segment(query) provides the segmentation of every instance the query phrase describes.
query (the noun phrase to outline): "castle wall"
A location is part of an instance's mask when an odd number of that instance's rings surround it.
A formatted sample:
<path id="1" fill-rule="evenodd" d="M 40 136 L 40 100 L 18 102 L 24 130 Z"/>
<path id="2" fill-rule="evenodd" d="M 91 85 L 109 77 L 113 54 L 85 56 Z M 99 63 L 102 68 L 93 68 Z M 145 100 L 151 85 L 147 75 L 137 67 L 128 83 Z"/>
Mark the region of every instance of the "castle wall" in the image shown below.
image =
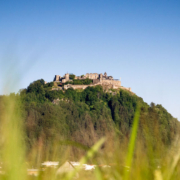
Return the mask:
<path id="1" fill-rule="evenodd" d="M 87 78 L 92 79 L 96 79 L 100 76 L 99 75 L 98 73 L 89 73 L 91 74 L 87 73 L 85 76 Z"/>
<path id="2" fill-rule="evenodd" d="M 66 89 L 66 90 L 70 88 L 77 89 L 86 89 L 88 87 L 92 87 L 98 85 L 106 85 L 110 86 L 112 85 L 112 87 L 109 88 L 116 89 L 120 89 L 118 88 L 122 89 L 132 92 L 131 88 L 122 87 L 118 85 L 116 85 L 111 84 L 111 85 L 110 84 L 106 83 L 108 84 L 103 84 L 99 82 L 100 83 L 89 85 L 75 85 L 67 84 L 69 85 L 64 85 L 64 89 Z"/>
<path id="3" fill-rule="evenodd" d="M 85 89 L 90 86 L 91 88 L 91 86 L 102 85 L 112 85 L 113 90 L 114 89 L 117 89 L 121 87 L 121 83 L 120 81 L 110 80 L 105 80 L 93 79 L 93 84 L 89 85 L 75 85 L 67 84 L 69 85 L 64 85 L 64 89 L 72 88 L 75 89 Z"/>
<path id="4" fill-rule="evenodd" d="M 96 84 L 100 82 L 100 80 L 98 79 L 93 79 L 93 84 Z"/>
<path id="5" fill-rule="evenodd" d="M 62 79 L 62 83 L 65 83 L 69 81 L 74 81 L 70 79 Z"/>
<path id="6" fill-rule="evenodd" d="M 64 89 L 72 88 L 75 89 L 85 89 L 90 86 L 91 87 L 92 86 L 96 86 L 94 85 L 75 85 L 67 84 L 69 85 L 64 85 Z M 97 84 L 96 83 L 96 85 L 97 85 Z"/>
<path id="7" fill-rule="evenodd" d="M 64 85 L 64 89 L 72 88 L 75 89 L 85 89 L 90 86 L 91 88 L 91 86 L 102 85 L 106 86 L 108 88 L 119 89 L 119 88 L 127 90 L 131 92 L 132 92 L 130 88 L 121 87 L 121 81 L 117 80 L 114 80 L 112 76 L 107 76 L 107 73 L 104 73 L 104 75 L 96 73 L 87 73 L 86 75 L 82 77 L 78 76 L 77 78 L 75 75 L 75 79 L 84 79 L 88 78 L 93 80 L 93 84 L 89 85 L 74 85 L 70 84 Z M 62 83 L 65 83 L 69 81 L 73 81 L 69 79 L 69 74 L 67 73 L 62 79 L 61 76 L 57 75 L 55 76 L 54 81 L 62 81 Z M 53 90 L 58 90 L 54 88 Z"/>
<path id="8" fill-rule="evenodd" d="M 68 81 L 66 79 L 62 79 L 62 83 L 66 83 Z"/>
<path id="9" fill-rule="evenodd" d="M 113 80 L 108 80 L 104 79 L 106 80 L 102 79 L 100 81 L 101 84 L 106 84 L 104 85 L 108 84 L 106 85 L 110 84 L 112 85 L 119 86 L 120 88 L 121 84 L 121 81 Z"/>

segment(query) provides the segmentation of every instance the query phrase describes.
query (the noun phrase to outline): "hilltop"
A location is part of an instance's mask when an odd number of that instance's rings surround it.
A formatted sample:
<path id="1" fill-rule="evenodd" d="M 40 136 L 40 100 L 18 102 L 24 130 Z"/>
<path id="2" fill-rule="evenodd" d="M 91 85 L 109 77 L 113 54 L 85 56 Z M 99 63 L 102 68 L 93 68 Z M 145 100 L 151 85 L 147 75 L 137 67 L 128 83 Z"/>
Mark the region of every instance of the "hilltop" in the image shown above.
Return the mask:
<path id="1" fill-rule="evenodd" d="M 29 152 L 40 141 L 45 149 L 50 149 L 54 141 L 59 141 L 69 140 L 77 142 L 81 144 L 86 148 L 82 150 L 72 148 L 72 157 L 81 156 L 84 150 L 90 147 L 99 139 L 104 136 L 108 137 L 107 143 L 112 143 L 113 147 L 114 137 L 119 138 L 119 141 L 128 141 L 128 139 L 130 134 L 134 116 L 138 105 L 140 108 L 140 119 L 138 133 L 138 138 L 144 145 L 145 150 L 148 147 L 147 142 L 151 144 L 153 150 L 161 151 L 161 148 L 169 146 L 179 133 L 179 124 L 178 120 L 172 117 L 162 105 L 156 105 L 152 103 L 149 105 L 143 101 L 143 99 L 129 91 L 120 88 L 116 89 L 105 89 L 100 85 L 90 86 L 85 89 L 75 89 L 71 88 L 59 90 L 58 91 L 52 90 L 55 82 L 46 83 L 43 79 L 32 82 L 26 89 L 20 91 L 20 94 L 15 95 L 23 104 L 23 114 L 26 138 L 25 139 Z M 3 111 L 3 106 L 0 106 L 0 111 Z M 1 97 L 0 102 L 3 103 L 3 97 Z"/>

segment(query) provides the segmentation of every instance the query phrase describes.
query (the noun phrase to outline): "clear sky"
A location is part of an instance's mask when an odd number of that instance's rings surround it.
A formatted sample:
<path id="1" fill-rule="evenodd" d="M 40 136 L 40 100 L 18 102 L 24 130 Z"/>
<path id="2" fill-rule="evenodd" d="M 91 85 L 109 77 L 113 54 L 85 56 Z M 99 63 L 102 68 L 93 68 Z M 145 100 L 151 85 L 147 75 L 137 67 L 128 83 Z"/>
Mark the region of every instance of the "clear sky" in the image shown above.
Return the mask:
<path id="1" fill-rule="evenodd" d="M 1 0 L 0 7 L 0 94 L 4 93 L 4 83 L 8 84 L 12 91 L 18 92 L 18 89 L 27 87 L 29 83 L 42 78 L 46 81 L 52 81 L 55 74 L 62 75 L 67 72 L 79 75 L 87 73 L 107 73 L 117 79 L 121 77 L 122 85 L 126 87 L 131 87 L 133 92 L 144 99 L 148 103 L 153 102 L 157 104 L 162 104 L 172 115 L 180 120 L 180 16 L 180 0 L 144 0 L 140 1 L 110 0 L 43 0 Z"/>

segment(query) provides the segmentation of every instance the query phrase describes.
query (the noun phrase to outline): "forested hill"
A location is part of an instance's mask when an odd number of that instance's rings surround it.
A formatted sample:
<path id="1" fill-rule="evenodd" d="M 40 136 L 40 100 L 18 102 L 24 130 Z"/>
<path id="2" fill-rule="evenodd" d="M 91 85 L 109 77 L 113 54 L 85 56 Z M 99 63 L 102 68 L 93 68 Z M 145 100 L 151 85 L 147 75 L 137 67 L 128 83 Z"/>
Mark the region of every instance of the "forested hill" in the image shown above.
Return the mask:
<path id="1" fill-rule="evenodd" d="M 43 139 L 44 146 L 50 146 L 55 139 L 59 141 L 69 140 L 78 142 L 88 147 L 92 146 L 100 137 L 116 134 L 120 139 L 128 139 L 133 122 L 134 116 L 138 103 L 140 107 L 140 117 L 138 133 L 138 137 L 145 145 L 146 137 L 149 135 L 152 147 L 156 148 L 157 143 L 169 146 L 179 131 L 179 122 L 168 113 L 167 110 L 160 105 L 156 105 L 153 103 L 149 105 L 143 101 L 143 99 L 125 90 L 111 90 L 105 91 L 102 86 L 89 87 L 84 90 L 73 90 L 73 89 L 54 91 L 51 90 L 53 83 L 44 84 L 44 80 L 39 80 L 30 84 L 27 89 L 21 90 L 19 94 L 15 95 L 20 99 L 23 104 L 23 115 L 26 137 L 26 142 L 29 149 L 40 139 Z M 4 106 L 0 105 L 0 109 L 2 112 Z M 1 104 L 3 101 L 3 96 L 1 96 Z M 55 104 L 51 101 L 57 100 Z"/>

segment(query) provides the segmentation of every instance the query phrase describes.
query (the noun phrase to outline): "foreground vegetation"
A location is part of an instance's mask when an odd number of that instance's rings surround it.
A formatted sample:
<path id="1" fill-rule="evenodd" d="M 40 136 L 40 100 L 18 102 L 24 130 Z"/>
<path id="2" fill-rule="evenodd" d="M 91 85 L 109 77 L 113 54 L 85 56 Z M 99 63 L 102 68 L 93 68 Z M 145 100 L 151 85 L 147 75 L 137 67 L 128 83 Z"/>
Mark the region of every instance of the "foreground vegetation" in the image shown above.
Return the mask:
<path id="1" fill-rule="evenodd" d="M 121 90 L 110 90 L 106 93 L 101 86 L 89 87 L 82 91 L 70 89 L 63 91 L 51 91 L 52 83 L 44 85 L 44 80 L 39 80 L 32 83 L 25 89 L 20 91 L 20 93 L 0 97 L 0 111 L 1 133 L 1 159 L 5 173 L 1 178 L 6 179 L 28 179 L 33 177 L 26 177 L 26 167 L 40 167 L 41 162 L 47 160 L 55 160 L 61 163 L 67 160 L 73 160 L 98 164 L 107 164 L 112 167 L 108 169 L 97 168 L 92 172 L 88 174 L 79 170 L 79 179 L 163 179 L 178 179 L 180 172 L 178 168 L 180 154 L 178 137 L 180 128 L 178 120 L 174 118 L 160 105 L 151 104 L 151 105 L 146 104 L 143 99 L 127 91 Z M 49 170 L 42 173 L 39 179 L 52 179 L 57 178 L 54 170 Z M 74 174 L 70 174 L 63 179 L 71 179 Z M 55 99 L 59 99 L 58 104 L 51 103 Z M 86 158 L 80 158 L 86 155 Z"/>

